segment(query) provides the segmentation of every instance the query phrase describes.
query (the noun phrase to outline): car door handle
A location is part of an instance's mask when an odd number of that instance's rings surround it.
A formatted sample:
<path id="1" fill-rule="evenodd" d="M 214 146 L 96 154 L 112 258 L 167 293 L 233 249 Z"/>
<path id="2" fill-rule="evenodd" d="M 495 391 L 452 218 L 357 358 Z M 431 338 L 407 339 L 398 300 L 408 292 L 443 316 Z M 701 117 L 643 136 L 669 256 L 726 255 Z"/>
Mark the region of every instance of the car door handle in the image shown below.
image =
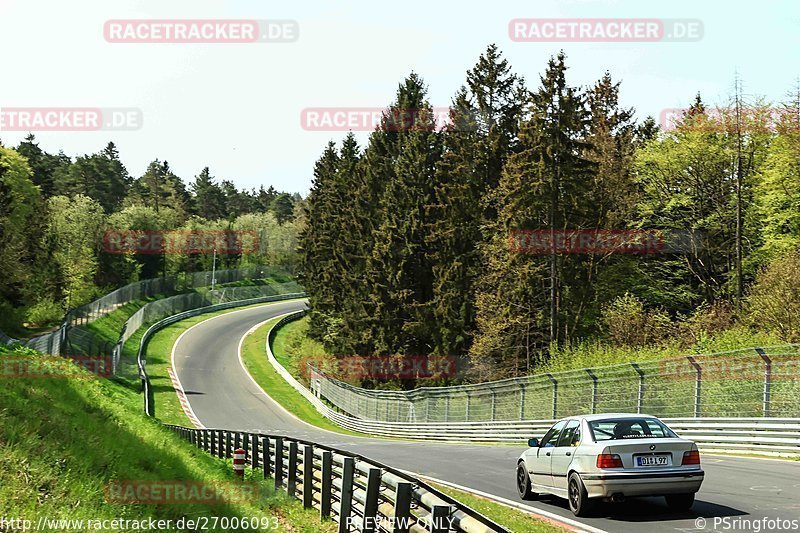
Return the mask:
<path id="1" fill-rule="evenodd" d="M 546 452 L 546 456 L 550 456 L 551 454 L 551 452 Z"/>
<path id="2" fill-rule="evenodd" d="M 566 456 L 571 456 L 571 452 L 566 452 Z"/>

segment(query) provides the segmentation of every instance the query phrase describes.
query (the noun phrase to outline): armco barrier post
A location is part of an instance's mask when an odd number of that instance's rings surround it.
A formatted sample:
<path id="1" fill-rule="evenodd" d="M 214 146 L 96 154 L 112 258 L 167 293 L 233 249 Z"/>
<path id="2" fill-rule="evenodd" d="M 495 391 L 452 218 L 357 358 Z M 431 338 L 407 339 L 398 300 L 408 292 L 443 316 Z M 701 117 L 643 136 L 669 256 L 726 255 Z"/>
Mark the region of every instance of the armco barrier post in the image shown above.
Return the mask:
<path id="1" fill-rule="evenodd" d="M 260 465 L 259 448 L 259 443 L 258 436 L 254 434 L 250 435 L 251 445 L 250 444 L 251 452 L 251 466 L 253 470 L 258 469 Z"/>
<path id="2" fill-rule="evenodd" d="M 352 511 L 353 486 L 355 466 L 355 460 L 351 457 L 345 457 L 343 460 L 342 475 L 342 488 L 340 496 L 339 523 L 338 533 L 348 533 L 350 529 L 349 524 Z"/>
<path id="3" fill-rule="evenodd" d="M 228 431 L 224 431 L 225 439 L 225 455 L 224 453 L 225 458 L 232 458 L 232 452 L 233 448 L 232 443 L 232 434 Z"/>
<path id="4" fill-rule="evenodd" d="M 310 445 L 304 445 L 303 450 L 303 506 L 306 510 L 313 506 L 313 484 L 314 480 L 313 471 L 313 447 Z"/>
<path id="5" fill-rule="evenodd" d="M 411 516 L 412 484 L 408 482 L 398 482 L 395 495 L 394 516 L 394 526 L 393 531 L 396 533 L 405 533 L 409 531 L 409 523 Z"/>
<path id="6" fill-rule="evenodd" d="M 368 471 L 365 497 L 363 517 L 362 533 L 373 533 L 376 529 L 376 519 L 378 511 L 379 496 L 381 481 L 381 470 L 378 468 L 370 468 Z"/>
<path id="7" fill-rule="evenodd" d="M 449 519 L 451 512 L 451 507 L 444 505 L 433 505 L 430 516 L 431 522 L 428 530 L 432 533 L 448 533 L 450 530 L 449 523 Z"/>
<path id="8" fill-rule="evenodd" d="M 235 476 L 242 480 L 244 476 L 245 465 L 246 457 L 246 453 L 244 449 L 240 448 L 235 448 L 233 456 L 233 467 Z"/>
<path id="9" fill-rule="evenodd" d="M 289 444 L 288 472 L 287 477 L 287 491 L 290 496 L 295 496 L 297 481 L 298 453 L 298 443 L 292 440 Z"/>
<path id="10" fill-rule="evenodd" d="M 274 475 L 275 482 L 275 487 L 281 487 L 283 484 L 284 471 L 283 466 L 283 439 L 280 437 L 275 437 L 275 477 Z"/>
<path id="11" fill-rule="evenodd" d="M 321 518 L 329 518 L 331 513 L 332 487 L 332 478 L 333 472 L 332 468 L 333 462 L 333 456 L 331 451 L 326 450 L 322 452 L 321 475 L 320 508 L 320 514 Z"/>
<path id="12" fill-rule="evenodd" d="M 263 476 L 265 480 L 270 476 L 271 472 L 270 450 L 269 437 L 262 437 L 261 442 L 262 462 L 263 472 Z"/>

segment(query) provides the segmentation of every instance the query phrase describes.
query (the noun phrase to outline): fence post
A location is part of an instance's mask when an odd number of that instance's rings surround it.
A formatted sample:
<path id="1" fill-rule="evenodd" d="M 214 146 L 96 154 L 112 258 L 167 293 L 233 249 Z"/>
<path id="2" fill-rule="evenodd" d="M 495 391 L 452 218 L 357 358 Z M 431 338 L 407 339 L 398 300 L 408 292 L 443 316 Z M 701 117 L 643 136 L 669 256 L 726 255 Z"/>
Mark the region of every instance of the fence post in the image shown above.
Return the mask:
<path id="1" fill-rule="evenodd" d="M 469 393 L 470 392 L 465 391 L 466 398 L 465 417 L 465 422 L 469 422 L 470 417 L 471 403 L 471 397 Z"/>
<path id="2" fill-rule="evenodd" d="M 270 474 L 270 456 L 269 437 L 262 437 L 261 442 L 262 463 L 263 469 L 263 475 L 264 479 L 268 478 Z"/>
<path id="3" fill-rule="evenodd" d="M 592 385 L 591 408 L 591 413 L 596 414 L 597 397 L 598 381 L 597 377 L 590 368 L 585 369 L 589 376 L 592 380 Z"/>
<path id="4" fill-rule="evenodd" d="M 350 521 L 352 509 L 353 485 L 353 481 L 355 466 L 354 458 L 346 456 L 343 460 L 342 479 L 342 488 L 340 496 L 339 525 L 338 529 L 339 533 L 348 533 L 350 528 Z"/>
<path id="5" fill-rule="evenodd" d="M 638 390 L 637 399 L 637 413 L 641 415 L 643 408 L 645 380 L 645 375 L 643 370 L 635 363 L 631 362 L 630 364 L 639 376 Z"/>
<path id="6" fill-rule="evenodd" d="M 701 385 L 702 381 L 702 369 L 700 365 L 696 362 L 695 358 L 691 356 L 687 356 L 687 359 L 694 368 L 696 372 L 696 379 L 695 392 L 693 416 L 696 418 L 700 416 Z"/>
<path id="7" fill-rule="evenodd" d="M 209 449 L 210 453 L 212 456 L 216 455 L 216 445 L 214 432 L 209 430 L 206 430 L 206 441 L 210 444 Z"/>
<path id="8" fill-rule="evenodd" d="M 321 477 L 320 508 L 320 514 L 321 518 L 329 518 L 331 513 L 332 479 L 333 453 L 327 449 L 322 452 Z"/>
<path id="9" fill-rule="evenodd" d="M 283 485 L 283 441 L 282 437 L 275 437 L 275 488 L 279 487 Z"/>
<path id="10" fill-rule="evenodd" d="M 520 383 L 520 401 L 519 416 L 519 420 L 524 420 L 525 412 L 526 391 L 526 387 L 525 383 Z"/>
<path id="11" fill-rule="evenodd" d="M 771 359 L 764 351 L 762 347 L 756 347 L 756 351 L 765 363 L 764 385 L 763 392 L 763 417 L 770 417 L 771 405 L 771 385 L 772 363 Z"/>
<path id="12" fill-rule="evenodd" d="M 298 443 L 292 439 L 289 443 L 288 471 L 287 478 L 287 491 L 291 497 L 295 496 L 297 482 L 298 452 Z"/>
<path id="13" fill-rule="evenodd" d="M 426 423 L 430 421 L 430 413 L 431 397 L 430 395 L 426 395 L 426 402 L 425 421 Z"/>
<path id="14" fill-rule="evenodd" d="M 558 381 L 552 374 L 548 373 L 545 375 L 549 378 L 553 385 L 552 400 L 552 418 L 557 420 L 557 403 L 558 385 Z"/>
<path id="15" fill-rule="evenodd" d="M 496 415 L 496 393 L 494 390 L 490 390 L 491 394 L 491 416 L 490 420 L 494 422 Z"/>
<path id="16" fill-rule="evenodd" d="M 217 448 L 219 458 L 225 458 L 225 438 L 223 434 L 223 430 L 217 430 L 218 438 L 218 450 Z"/>
<path id="17" fill-rule="evenodd" d="M 362 533 L 373 533 L 376 529 L 376 525 L 379 499 L 379 495 L 381 480 L 381 470 L 378 468 L 370 468 L 368 471 L 364 507 L 362 529 Z"/>
<path id="18" fill-rule="evenodd" d="M 411 515 L 412 484 L 408 482 L 398 482 L 395 496 L 394 517 L 394 524 L 393 533 L 408 533 L 410 524 L 409 523 Z"/>
<path id="19" fill-rule="evenodd" d="M 311 445 L 304 445 L 303 450 L 303 506 L 306 510 L 313 506 L 313 484 L 314 480 L 313 471 L 313 449 Z"/>
<path id="20" fill-rule="evenodd" d="M 259 440 L 257 435 L 253 434 L 250 435 L 251 443 L 251 464 L 252 470 L 256 470 L 260 465 L 259 448 Z"/>
<path id="21" fill-rule="evenodd" d="M 232 437 L 230 432 L 229 431 L 225 431 L 225 457 L 227 458 L 231 458 L 232 444 Z"/>
<path id="22" fill-rule="evenodd" d="M 449 421 L 450 400 L 450 398 L 449 394 L 445 396 L 445 404 L 444 421 L 445 423 Z"/>
<path id="23" fill-rule="evenodd" d="M 244 449 L 240 448 L 235 448 L 233 455 L 233 467 L 235 476 L 241 480 L 244 478 L 244 474 L 246 458 L 246 453 Z"/>

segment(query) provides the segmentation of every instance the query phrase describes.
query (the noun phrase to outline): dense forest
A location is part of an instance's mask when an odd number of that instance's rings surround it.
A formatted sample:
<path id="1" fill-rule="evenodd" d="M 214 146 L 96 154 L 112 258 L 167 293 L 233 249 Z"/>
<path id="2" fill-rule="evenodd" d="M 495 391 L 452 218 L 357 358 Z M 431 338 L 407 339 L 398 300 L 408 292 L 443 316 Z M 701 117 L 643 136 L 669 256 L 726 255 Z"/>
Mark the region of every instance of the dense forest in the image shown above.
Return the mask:
<path id="1" fill-rule="evenodd" d="M 472 379 L 500 378 L 529 372 L 560 348 L 602 338 L 629 345 L 653 343 L 688 330 L 697 335 L 737 325 L 771 331 L 783 341 L 798 341 L 800 260 L 800 87 L 789 92 L 785 102 L 774 104 L 743 95 L 739 81 L 733 80 L 730 101 L 709 105 L 699 95 L 686 95 L 687 110 L 667 129 L 650 117 L 638 121 L 633 110 L 620 105 L 621 84 L 606 71 L 591 87 L 570 86 L 564 53 L 552 57 L 533 86 L 515 74 L 496 46 L 490 46 L 466 75 L 465 84 L 453 95 L 449 125 L 437 129 L 422 77 L 412 73 L 401 84 L 380 125 L 361 148 L 352 134 L 326 147 L 316 163 L 301 240 L 301 278 L 311 298 L 310 332 L 333 354 L 454 354 L 468 361 Z M 509 244 L 516 230 L 658 230 L 688 232 L 697 239 L 686 249 L 664 249 L 657 253 L 522 253 Z"/>
<path id="2" fill-rule="evenodd" d="M 206 166 L 188 185 L 171 170 L 167 161 L 154 160 L 138 179 L 129 175 L 114 144 L 110 142 L 101 152 L 75 157 L 48 153 L 41 148 L 32 134 L 15 147 L 0 146 L 0 329 L 24 335 L 26 328 L 42 328 L 59 321 L 67 311 L 129 282 L 185 271 L 211 270 L 213 253 L 193 253 L 188 247 L 185 253 L 111 253 L 103 243 L 108 231 L 147 230 L 159 232 L 203 230 L 221 230 L 254 232 L 256 236 L 243 253 L 221 254 L 217 257 L 217 269 L 270 264 L 295 268 L 298 229 L 303 221 L 303 201 L 300 196 L 261 187 L 257 190 L 238 190 L 231 180 L 217 181 Z"/>

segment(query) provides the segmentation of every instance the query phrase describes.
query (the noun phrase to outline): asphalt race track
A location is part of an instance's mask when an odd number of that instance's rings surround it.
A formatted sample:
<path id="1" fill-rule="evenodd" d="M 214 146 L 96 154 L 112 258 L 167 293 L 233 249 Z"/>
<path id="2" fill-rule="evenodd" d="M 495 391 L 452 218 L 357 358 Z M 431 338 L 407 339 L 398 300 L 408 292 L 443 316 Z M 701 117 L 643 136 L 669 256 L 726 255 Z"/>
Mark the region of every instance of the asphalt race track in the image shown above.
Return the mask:
<path id="1" fill-rule="evenodd" d="M 178 341 L 174 350 L 174 367 L 196 416 L 206 427 L 271 432 L 303 438 L 352 451 L 392 466 L 451 482 L 519 502 L 514 483 L 514 471 L 517 457 L 525 447 L 424 443 L 354 437 L 325 431 L 303 423 L 287 413 L 257 386 L 241 366 L 238 356 L 239 341 L 252 327 L 270 318 L 300 309 L 305 305 L 301 302 L 291 301 L 235 311 L 206 320 L 187 331 Z M 705 481 L 691 513 L 669 513 L 662 498 L 635 499 L 619 504 L 603 504 L 591 518 L 579 519 L 582 523 L 611 532 L 670 531 L 714 531 L 715 517 L 728 521 L 728 525 L 717 521 L 716 531 L 751 531 L 755 527 L 736 526 L 736 521 L 767 519 L 800 520 L 800 462 L 703 455 Z M 555 498 L 526 503 L 533 507 L 574 519 L 563 500 Z"/>

